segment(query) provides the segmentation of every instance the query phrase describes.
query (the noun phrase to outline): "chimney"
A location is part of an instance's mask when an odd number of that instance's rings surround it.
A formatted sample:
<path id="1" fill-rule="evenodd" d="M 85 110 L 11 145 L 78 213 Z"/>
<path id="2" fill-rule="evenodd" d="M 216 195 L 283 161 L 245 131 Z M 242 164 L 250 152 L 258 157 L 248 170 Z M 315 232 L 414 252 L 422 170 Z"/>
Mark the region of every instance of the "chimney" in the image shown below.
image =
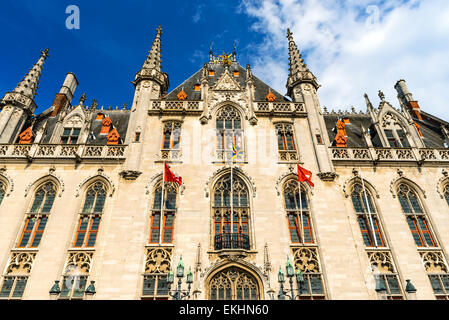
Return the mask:
<path id="1" fill-rule="evenodd" d="M 54 117 L 59 114 L 62 109 L 68 106 L 71 102 L 78 84 L 78 81 L 74 73 L 68 72 L 63 84 L 59 92 L 56 96 L 52 105 L 53 111 L 50 117 Z"/>
<path id="2" fill-rule="evenodd" d="M 419 103 L 415 100 L 413 100 L 413 97 L 408 88 L 405 81 L 401 79 L 396 83 L 395 88 L 398 93 L 398 97 L 401 102 L 407 107 L 411 115 L 419 119 L 420 120 L 422 120 L 422 116 L 421 116 Z"/>

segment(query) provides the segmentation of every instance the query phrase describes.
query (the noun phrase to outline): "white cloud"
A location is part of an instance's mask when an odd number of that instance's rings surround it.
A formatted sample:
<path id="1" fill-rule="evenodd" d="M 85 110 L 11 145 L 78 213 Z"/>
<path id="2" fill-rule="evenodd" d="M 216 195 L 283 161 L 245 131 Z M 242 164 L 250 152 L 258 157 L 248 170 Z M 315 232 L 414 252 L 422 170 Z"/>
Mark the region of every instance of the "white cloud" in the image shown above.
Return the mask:
<path id="1" fill-rule="evenodd" d="M 201 4 L 197 6 L 195 14 L 192 16 L 192 20 L 194 23 L 198 23 L 200 21 L 204 4 Z"/>
<path id="2" fill-rule="evenodd" d="M 384 91 L 388 100 L 398 107 L 394 86 L 397 80 L 405 79 L 415 99 L 419 101 L 423 110 L 447 120 L 445 105 L 449 98 L 449 0 L 413 0 L 405 1 L 363 0 L 334 1 L 330 0 L 242 0 L 240 10 L 256 20 L 251 29 L 263 35 L 263 41 L 255 46 L 252 65 L 254 73 L 281 92 L 285 92 L 285 85 L 288 73 L 288 55 L 286 35 L 286 29 L 290 28 L 307 64 L 322 86 L 319 91 L 320 103 L 331 109 L 349 109 L 352 104 L 358 109 L 365 109 L 363 93 L 367 92 L 376 105 L 378 89 Z"/>

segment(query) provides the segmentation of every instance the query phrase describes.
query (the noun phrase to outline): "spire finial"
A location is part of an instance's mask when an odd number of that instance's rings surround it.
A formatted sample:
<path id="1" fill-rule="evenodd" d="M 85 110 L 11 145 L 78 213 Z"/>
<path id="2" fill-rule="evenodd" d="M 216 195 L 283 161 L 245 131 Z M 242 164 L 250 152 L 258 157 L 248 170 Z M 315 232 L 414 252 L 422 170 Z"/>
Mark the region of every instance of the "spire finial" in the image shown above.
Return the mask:
<path id="1" fill-rule="evenodd" d="M 364 96 L 365 100 L 368 110 L 372 110 L 374 109 L 372 104 L 367 94 L 365 92 Z"/>
<path id="2" fill-rule="evenodd" d="M 385 101 L 385 97 L 384 93 L 380 90 L 378 92 L 379 97 L 383 103 Z"/>
<path id="3" fill-rule="evenodd" d="M 159 25 L 156 31 L 156 35 L 152 45 L 151 49 L 143 66 L 142 69 L 157 69 L 159 72 L 161 69 L 161 41 L 162 29 L 160 25 Z"/>
<path id="4" fill-rule="evenodd" d="M 287 33 L 289 56 L 289 71 L 290 71 L 287 83 L 288 95 L 292 97 L 292 91 L 295 86 L 300 83 L 309 83 L 315 87 L 317 90 L 319 87 L 315 77 L 304 62 L 297 46 L 294 41 L 292 32 L 287 28 Z"/>
<path id="5" fill-rule="evenodd" d="M 18 92 L 30 98 L 34 99 L 38 86 L 43 68 L 43 64 L 49 55 L 49 50 L 47 47 L 45 50 L 41 51 L 41 55 L 39 59 L 30 70 L 23 79 L 17 86 L 14 90 L 14 92 Z"/>
<path id="6" fill-rule="evenodd" d="M 87 98 L 86 99 L 86 95 L 87 94 L 83 93 L 79 100 L 80 101 L 80 105 L 84 105 L 84 101 L 85 102 Z"/>

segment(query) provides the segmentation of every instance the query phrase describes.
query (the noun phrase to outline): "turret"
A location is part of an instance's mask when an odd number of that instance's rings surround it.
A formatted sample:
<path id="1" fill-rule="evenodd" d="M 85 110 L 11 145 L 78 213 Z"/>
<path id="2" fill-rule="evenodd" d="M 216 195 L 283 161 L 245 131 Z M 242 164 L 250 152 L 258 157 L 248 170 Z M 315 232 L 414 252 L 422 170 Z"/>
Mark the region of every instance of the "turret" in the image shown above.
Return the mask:
<path id="1" fill-rule="evenodd" d="M 289 61 L 290 71 L 287 83 L 287 95 L 291 97 L 294 102 L 299 102 L 303 103 L 307 112 L 307 117 L 311 138 L 316 156 L 318 175 L 322 180 L 328 181 L 332 181 L 336 176 L 329 151 L 330 144 L 328 135 L 318 98 L 317 91 L 319 87 L 316 78 L 304 62 L 295 42 L 294 42 L 292 33 L 288 28 L 287 33 L 289 52 Z"/>
<path id="2" fill-rule="evenodd" d="M 422 120 L 422 118 L 418 101 L 414 100 L 412 95 L 409 90 L 406 84 L 405 80 L 400 80 L 396 83 L 395 88 L 398 93 L 398 98 L 402 105 L 404 105 L 410 114 L 412 116 L 420 120 Z"/>
<path id="3" fill-rule="evenodd" d="M 12 92 L 6 93 L 0 104 L 2 111 L 0 114 L 0 143 L 14 143 L 22 128 L 27 119 L 32 116 L 37 107 L 34 100 L 37 91 L 40 78 L 45 60 L 49 57 L 49 50 L 45 49 L 41 54 L 39 59 L 29 71 L 23 79 Z"/>
<path id="4" fill-rule="evenodd" d="M 161 64 L 161 37 L 162 31 L 160 26 L 156 30 L 156 35 L 151 48 L 142 68 L 136 75 L 133 83 L 135 87 L 135 93 L 125 143 L 129 145 L 129 151 L 127 159 L 124 165 L 124 169 L 121 174 L 123 178 L 132 180 L 136 179 L 142 172 L 141 164 L 142 151 L 145 140 L 147 116 L 151 100 L 158 99 L 165 95 L 168 91 L 169 83 L 168 75 L 162 71 Z"/>
<path id="5" fill-rule="evenodd" d="M 290 71 L 286 87 L 287 87 L 287 95 L 294 99 L 293 89 L 299 84 L 304 83 L 309 83 L 317 90 L 319 86 L 316 78 L 304 62 L 296 44 L 293 39 L 293 35 L 289 28 L 287 31 L 287 35 L 289 50 L 289 71 Z"/>

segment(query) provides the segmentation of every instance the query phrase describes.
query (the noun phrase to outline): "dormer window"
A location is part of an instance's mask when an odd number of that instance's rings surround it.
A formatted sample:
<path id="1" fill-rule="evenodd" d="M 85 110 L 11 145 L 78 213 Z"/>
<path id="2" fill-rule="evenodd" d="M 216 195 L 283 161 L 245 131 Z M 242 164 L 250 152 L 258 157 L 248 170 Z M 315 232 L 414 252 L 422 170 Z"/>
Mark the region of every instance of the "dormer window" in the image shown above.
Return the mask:
<path id="1" fill-rule="evenodd" d="M 60 144 L 75 144 L 79 141 L 78 140 L 80 134 L 81 128 L 64 128 L 63 135 L 62 133 L 61 140 Z"/>
<path id="2" fill-rule="evenodd" d="M 408 142 L 405 134 L 403 130 L 399 129 L 400 130 L 384 130 L 390 147 L 395 148 L 406 148 L 410 146 Z"/>

